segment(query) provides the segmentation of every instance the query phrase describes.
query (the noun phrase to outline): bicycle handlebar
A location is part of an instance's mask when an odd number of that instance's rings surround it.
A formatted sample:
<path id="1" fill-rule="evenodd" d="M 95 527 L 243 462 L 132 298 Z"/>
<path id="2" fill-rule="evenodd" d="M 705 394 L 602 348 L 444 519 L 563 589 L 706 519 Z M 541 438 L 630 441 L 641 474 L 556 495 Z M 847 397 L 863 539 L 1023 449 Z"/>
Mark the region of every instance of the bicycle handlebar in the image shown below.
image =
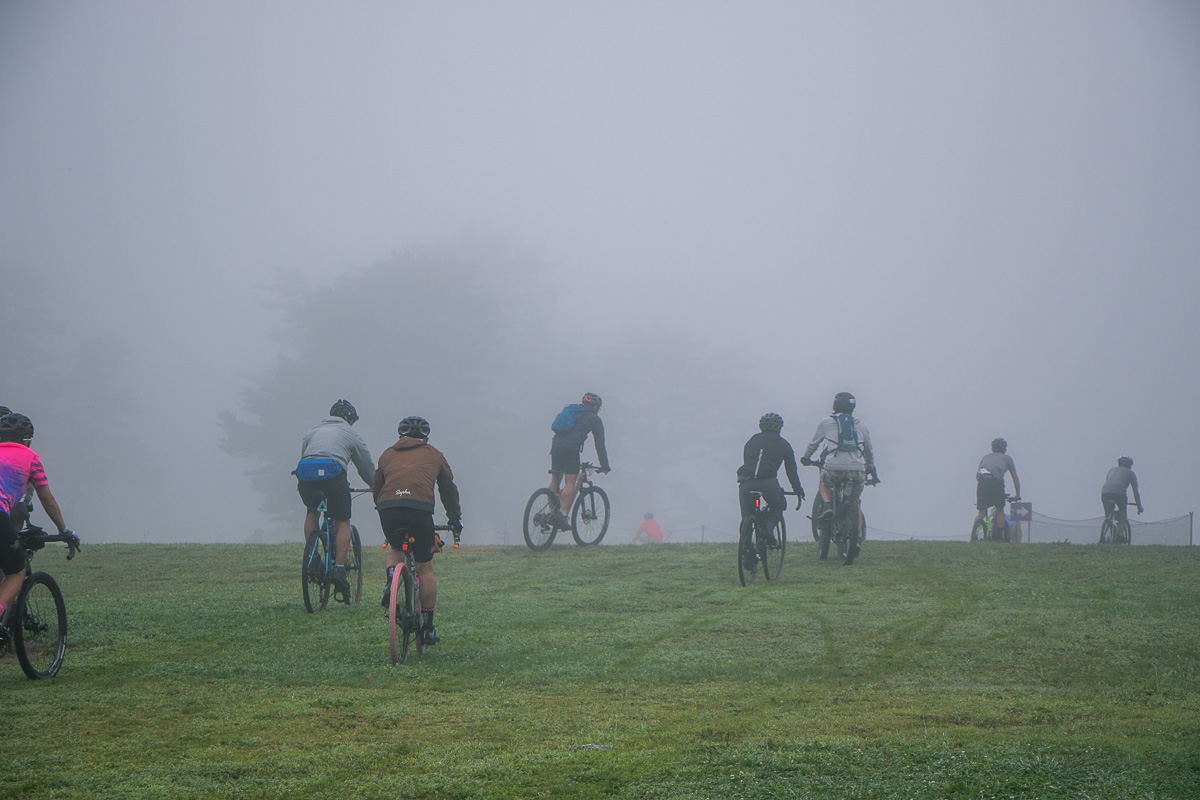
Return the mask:
<path id="1" fill-rule="evenodd" d="M 453 546 L 455 550 L 460 546 L 461 530 L 456 530 L 454 526 L 448 524 L 444 525 L 434 525 L 434 532 L 438 531 L 453 532 Z"/>
<path id="2" fill-rule="evenodd" d="M 19 538 L 24 541 L 35 541 L 42 544 L 54 542 L 65 543 L 68 547 L 67 560 L 72 560 L 81 548 L 81 542 L 77 534 L 72 531 L 70 535 L 61 533 L 47 534 L 40 527 L 30 526 L 19 533 Z"/>

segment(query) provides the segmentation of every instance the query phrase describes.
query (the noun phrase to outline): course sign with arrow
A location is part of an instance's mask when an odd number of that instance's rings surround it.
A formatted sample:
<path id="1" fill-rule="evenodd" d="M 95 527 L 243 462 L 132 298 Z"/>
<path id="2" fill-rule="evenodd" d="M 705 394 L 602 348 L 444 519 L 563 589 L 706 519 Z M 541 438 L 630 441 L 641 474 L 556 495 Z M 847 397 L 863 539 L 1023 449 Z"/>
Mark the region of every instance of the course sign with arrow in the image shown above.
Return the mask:
<path id="1" fill-rule="evenodd" d="M 1010 515 L 1013 520 L 1026 523 L 1032 520 L 1032 504 L 1029 502 L 1015 502 L 1010 504 Z"/>

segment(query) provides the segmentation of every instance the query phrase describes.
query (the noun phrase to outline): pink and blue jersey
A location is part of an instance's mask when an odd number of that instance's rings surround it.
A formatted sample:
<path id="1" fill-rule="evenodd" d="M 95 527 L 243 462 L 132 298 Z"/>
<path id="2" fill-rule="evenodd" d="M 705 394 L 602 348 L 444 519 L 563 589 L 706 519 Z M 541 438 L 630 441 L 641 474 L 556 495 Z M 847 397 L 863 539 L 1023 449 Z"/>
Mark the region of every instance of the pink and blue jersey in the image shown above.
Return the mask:
<path id="1" fill-rule="evenodd" d="M 10 514 L 14 505 L 23 500 L 28 486 L 39 488 L 47 486 L 48 482 L 39 456 L 29 448 L 19 443 L 3 441 L 0 445 L 0 509 L 6 514 Z"/>

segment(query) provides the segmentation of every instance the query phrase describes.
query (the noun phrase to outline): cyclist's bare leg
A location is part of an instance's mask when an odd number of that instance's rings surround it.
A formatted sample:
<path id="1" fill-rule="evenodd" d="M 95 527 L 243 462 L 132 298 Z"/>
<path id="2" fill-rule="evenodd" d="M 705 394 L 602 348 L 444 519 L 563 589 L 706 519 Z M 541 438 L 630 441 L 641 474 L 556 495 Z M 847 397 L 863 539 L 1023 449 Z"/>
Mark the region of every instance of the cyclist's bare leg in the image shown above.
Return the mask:
<path id="1" fill-rule="evenodd" d="M 305 543 L 308 544 L 312 539 L 319 527 L 319 516 L 318 512 L 314 510 L 310 510 L 306 514 L 303 528 Z"/>
<path id="2" fill-rule="evenodd" d="M 437 594 L 437 587 L 436 580 L 432 566 L 432 561 L 423 563 L 417 562 L 415 568 L 416 573 L 419 579 L 419 599 L 422 610 L 435 608 Z"/>
<path id="3" fill-rule="evenodd" d="M 575 475 L 564 475 L 563 488 L 559 496 L 561 510 L 566 513 L 570 510 L 577 491 L 579 477 L 576 473 Z"/>
<path id="4" fill-rule="evenodd" d="M 385 566 L 389 569 L 403 563 L 404 559 L 402 552 L 389 544 L 385 551 Z"/>
<path id="5" fill-rule="evenodd" d="M 554 494 L 555 498 L 559 503 L 561 508 L 561 485 L 563 476 L 562 473 L 551 473 L 551 479 L 548 489 Z"/>
<path id="6" fill-rule="evenodd" d="M 336 520 L 336 536 L 334 545 L 335 555 L 335 564 L 339 566 L 344 566 L 350 543 L 350 523 L 346 520 Z"/>
<path id="7" fill-rule="evenodd" d="M 0 582 L 0 602 L 6 607 L 11 606 L 18 594 L 22 584 L 26 571 L 23 569 L 18 572 L 8 575 L 4 575 Z"/>

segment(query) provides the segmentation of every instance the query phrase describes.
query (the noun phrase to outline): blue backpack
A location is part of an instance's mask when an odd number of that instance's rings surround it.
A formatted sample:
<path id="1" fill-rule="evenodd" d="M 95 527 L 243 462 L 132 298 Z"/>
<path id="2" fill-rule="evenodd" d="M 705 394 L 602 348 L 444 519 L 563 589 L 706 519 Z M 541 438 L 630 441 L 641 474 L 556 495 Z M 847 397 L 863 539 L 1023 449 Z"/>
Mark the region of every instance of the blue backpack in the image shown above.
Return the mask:
<path id="1" fill-rule="evenodd" d="M 852 415 L 843 413 L 834 415 L 837 424 L 838 432 L 837 450 L 841 452 L 860 452 L 861 448 L 859 441 L 856 427 Z"/>
<path id="2" fill-rule="evenodd" d="M 563 408 L 561 412 L 557 415 L 552 423 L 552 431 L 559 433 L 565 433 L 571 431 L 575 426 L 580 416 L 587 410 L 585 405 L 576 403 L 578 404 L 569 404 Z"/>

